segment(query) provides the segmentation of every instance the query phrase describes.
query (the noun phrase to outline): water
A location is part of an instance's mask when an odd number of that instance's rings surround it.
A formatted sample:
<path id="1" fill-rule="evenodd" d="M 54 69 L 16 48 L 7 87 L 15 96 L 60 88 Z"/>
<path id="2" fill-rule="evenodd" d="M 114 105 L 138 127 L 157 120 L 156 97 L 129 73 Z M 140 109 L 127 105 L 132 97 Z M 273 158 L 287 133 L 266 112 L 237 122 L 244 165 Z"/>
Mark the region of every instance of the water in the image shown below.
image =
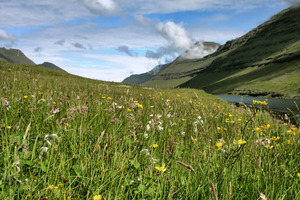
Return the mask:
<path id="1" fill-rule="evenodd" d="M 295 122 L 296 120 L 296 124 L 299 124 L 300 120 L 300 99 L 286 99 L 266 98 L 254 97 L 242 96 L 234 96 L 220 95 L 216 95 L 216 96 L 225 100 L 229 102 L 230 103 L 235 103 L 242 102 L 247 105 L 249 106 L 253 106 L 253 100 L 261 101 L 265 101 L 265 99 L 267 99 L 268 104 L 264 107 L 266 109 L 276 113 L 285 114 L 289 115 Z"/>

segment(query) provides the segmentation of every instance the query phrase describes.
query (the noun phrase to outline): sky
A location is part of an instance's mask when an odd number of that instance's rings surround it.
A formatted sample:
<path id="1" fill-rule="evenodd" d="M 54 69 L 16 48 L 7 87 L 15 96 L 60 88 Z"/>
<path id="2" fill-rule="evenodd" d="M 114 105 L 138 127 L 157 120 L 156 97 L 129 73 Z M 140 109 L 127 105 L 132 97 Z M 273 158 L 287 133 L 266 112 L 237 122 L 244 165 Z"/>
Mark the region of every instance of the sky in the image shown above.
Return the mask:
<path id="1" fill-rule="evenodd" d="M 275 14 L 293 5 L 299 4 L 300 0 L 161 0 L 157 1 L 149 0 L 11 0 L 0 0 L 0 47 L 19 49 L 36 64 L 40 64 L 46 61 L 53 63 L 72 74 L 100 80 L 119 82 L 132 74 L 145 73 L 159 64 L 164 64 L 170 62 L 187 50 L 192 53 L 186 58 L 200 58 L 214 51 L 214 49 L 208 50 L 203 49 L 203 45 L 193 47 L 194 42 L 212 41 L 223 45 L 226 41 L 234 39 L 243 35 L 267 20 Z"/>

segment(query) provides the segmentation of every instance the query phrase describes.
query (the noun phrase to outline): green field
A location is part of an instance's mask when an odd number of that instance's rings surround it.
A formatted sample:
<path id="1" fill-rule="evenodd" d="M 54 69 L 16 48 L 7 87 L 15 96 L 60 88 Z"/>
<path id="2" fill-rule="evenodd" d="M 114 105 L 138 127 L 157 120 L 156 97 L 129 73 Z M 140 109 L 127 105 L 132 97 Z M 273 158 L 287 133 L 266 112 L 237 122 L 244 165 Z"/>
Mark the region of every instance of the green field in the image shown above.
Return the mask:
<path id="1" fill-rule="evenodd" d="M 111 83 L 87 79 L 61 72 L 37 66 L 21 65 L 0 62 L 0 139 L 0 199 L 101 199 L 121 199 L 263 199 L 264 195 L 268 199 L 300 199 L 300 162 L 299 149 L 300 141 L 298 128 L 290 124 L 286 124 L 275 119 L 265 112 L 261 103 L 257 104 L 254 109 L 235 107 L 201 90 L 183 89 L 155 89 L 126 84 Z"/>

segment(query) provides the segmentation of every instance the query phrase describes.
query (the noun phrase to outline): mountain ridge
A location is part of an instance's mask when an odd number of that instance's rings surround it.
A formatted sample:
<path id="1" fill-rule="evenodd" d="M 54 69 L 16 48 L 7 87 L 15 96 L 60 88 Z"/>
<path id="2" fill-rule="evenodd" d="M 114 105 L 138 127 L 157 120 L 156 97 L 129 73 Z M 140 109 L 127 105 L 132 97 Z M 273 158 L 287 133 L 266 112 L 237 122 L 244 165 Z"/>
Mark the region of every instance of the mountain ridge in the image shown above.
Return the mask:
<path id="1" fill-rule="evenodd" d="M 300 7 L 291 7 L 275 15 L 265 22 L 237 39 L 231 40 L 220 46 L 217 51 L 201 59 L 195 60 L 193 62 L 187 61 L 179 62 L 176 60 L 165 69 L 161 71 L 151 79 L 143 84 L 144 86 L 157 87 L 186 87 L 202 89 L 209 93 L 218 94 L 239 94 L 239 92 L 246 93 L 250 90 L 252 94 L 265 92 L 270 93 L 279 93 L 283 96 L 290 94 L 294 97 L 300 97 L 300 91 L 299 82 L 296 78 L 296 75 L 300 75 Z M 280 77 L 285 78 L 280 83 Z"/>
<path id="2" fill-rule="evenodd" d="M 127 83 L 138 84 L 142 84 L 153 78 L 153 77 L 161 71 L 169 67 L 169 65 L 175 62 L 179 62 L 186 61 L 190 60 L 191 61 L 195 60 L 195 51 L 199 50 L 203 52 L 204 54 L 205 55 L 215 51 L 220 45 L 220 44 L 213 42 L 202 41 L 198 41 L 191 47 L 185 51 L 173 61 L 173 62 L 161 65 L 157 65 L 156 67 L 149 71 L 145 73 L 139 74 L 134 74 L 124 79 L 122 82 Z"/>

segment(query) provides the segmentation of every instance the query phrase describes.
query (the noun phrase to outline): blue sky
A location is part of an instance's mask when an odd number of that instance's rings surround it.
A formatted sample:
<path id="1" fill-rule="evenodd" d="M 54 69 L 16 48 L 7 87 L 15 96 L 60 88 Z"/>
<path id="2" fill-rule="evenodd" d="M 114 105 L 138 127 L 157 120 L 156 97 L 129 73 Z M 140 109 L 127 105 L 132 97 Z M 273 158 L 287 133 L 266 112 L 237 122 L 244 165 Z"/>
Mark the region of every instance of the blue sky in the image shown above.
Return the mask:
<path id="1" fill-rule="evenodd" d="M 163 0 L 157 1 L 145 0 L 27 0 L 0 0 L 0 47 L 21 49 L 31 60 L 38 64 L 48 61 L 61 67 L 70 73 L 86 77 L 102 80 L 119 82 L 132 74 L 143 73 L 150 70 L 158 64 L 162 64 L 173 59 L 189 48 L 197 41 L 211 41 L 223 44 L 227 41 L 241 36 L 267 20 L 275 14 L 292 5 L 298 4 L 300 0 Z M 207 52 L 202 49 L 197 49 L 192 56 L 200 57 L 212 52 Z"/>

